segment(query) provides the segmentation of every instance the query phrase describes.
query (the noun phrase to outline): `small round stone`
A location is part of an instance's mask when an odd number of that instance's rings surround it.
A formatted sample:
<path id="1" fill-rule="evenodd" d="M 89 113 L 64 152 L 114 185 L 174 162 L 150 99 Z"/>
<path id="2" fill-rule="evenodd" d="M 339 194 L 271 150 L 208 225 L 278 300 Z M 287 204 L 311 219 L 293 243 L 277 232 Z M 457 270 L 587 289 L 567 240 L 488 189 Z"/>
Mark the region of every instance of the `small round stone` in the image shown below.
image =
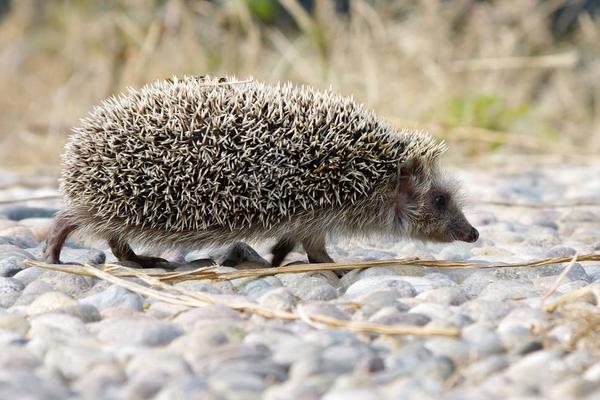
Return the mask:
<path id="1" fill-rule="evenodd" d="M 5 277 L 0 277 L 0 307 L 7 308 L 13 305 L 16 301 L 25 287 L 23 283 L 17 279 Z"/>

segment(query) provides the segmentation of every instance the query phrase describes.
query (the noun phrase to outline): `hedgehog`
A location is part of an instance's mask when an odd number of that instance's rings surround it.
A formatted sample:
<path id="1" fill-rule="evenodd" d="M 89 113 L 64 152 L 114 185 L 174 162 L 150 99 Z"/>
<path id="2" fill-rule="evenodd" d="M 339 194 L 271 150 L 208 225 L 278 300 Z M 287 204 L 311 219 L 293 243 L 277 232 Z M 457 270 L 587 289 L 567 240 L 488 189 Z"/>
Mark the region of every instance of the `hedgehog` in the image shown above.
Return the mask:
<path id="1" fill-rule="evenodd" d="M 135 254 L 131 244 L 160 249 L 174 248 L 185 249 L 224 245 L 239 241 L 274 240 L 271 265 L 278 266 L 295 247 L 301 244 L 311 264 L 333 262 L 326 249 L 327 238 L 380 235 L 395 238 L 445 242 L 458 241 L 475 242 L 479 235 L 463 214 L 457 184 L 439 168 L 439 158 L 447 147 L 426 132 L 394 128 L 351 98 L 290 83 L 271 85 L 252 80 L 238 81 L 233 77 L 185 77 L 158 81 L 107 99 L 91 111 L 72 132 L 62 157 L 63 167 L 59 183 L 66 207 L 55 216 L 43 256 L 48 263 L 60 263 L 60 252 L 68 235 L 79 229 L 83 235 L 105 240 L 119 261 L 131 261 L 143 267 L 151 267 L 166 260 Z"/>

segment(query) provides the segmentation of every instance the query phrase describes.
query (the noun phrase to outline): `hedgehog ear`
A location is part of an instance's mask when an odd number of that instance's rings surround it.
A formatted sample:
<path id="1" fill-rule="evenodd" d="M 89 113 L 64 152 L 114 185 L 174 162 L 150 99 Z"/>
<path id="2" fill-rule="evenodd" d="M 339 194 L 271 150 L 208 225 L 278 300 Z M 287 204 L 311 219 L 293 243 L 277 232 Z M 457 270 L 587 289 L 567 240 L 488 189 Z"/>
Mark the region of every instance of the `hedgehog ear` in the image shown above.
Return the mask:
<path id="1" fill-rule="evenodd" d="M 411 196 L 414 192 L 415 187 L 416 183 L 416 177 L 419 166 L 418 167 L 418 162 L 414 160 L 411 160 L 404 163 L 399 167 L 398 180 L 398 191 L 400 195 L 407 196 Z"/>

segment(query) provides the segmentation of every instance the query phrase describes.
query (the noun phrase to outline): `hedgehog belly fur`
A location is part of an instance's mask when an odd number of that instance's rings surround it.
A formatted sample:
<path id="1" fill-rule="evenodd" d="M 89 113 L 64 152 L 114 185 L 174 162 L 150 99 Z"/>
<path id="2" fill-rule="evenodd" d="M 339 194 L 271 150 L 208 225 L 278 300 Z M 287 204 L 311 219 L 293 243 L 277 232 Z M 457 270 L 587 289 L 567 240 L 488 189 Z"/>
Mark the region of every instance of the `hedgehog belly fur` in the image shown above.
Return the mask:
<path id="1" fill-rule="evenodd" d="M 366 231 L 373 217 L 357 211 L 375 198 L 380 203 L 384 187 L 388 188 L 397 173 L 398 165 L 418 151 L 421 160 L 434 160 L 445 148 L 425 133 L 394 131 L 351 99 L 305 87 L 296 87 L 290 84 L 271 86 L 256 82 L 237 84 L 208 79 L 185 78 L 157 82 L 107 100 L 93 110 L 74 131 L 64 153 L 61 183 L 70 218 L 89 233 L 102 238 L 117 237 L 147 244 L 171 246 L 194 246 L 225 243 L 234 240 L 278 236 L 290 230 L 307 232 L 311 229 L 322 229 L 327 232 L 352 230 L 344 222 L 364 223 Z"/>

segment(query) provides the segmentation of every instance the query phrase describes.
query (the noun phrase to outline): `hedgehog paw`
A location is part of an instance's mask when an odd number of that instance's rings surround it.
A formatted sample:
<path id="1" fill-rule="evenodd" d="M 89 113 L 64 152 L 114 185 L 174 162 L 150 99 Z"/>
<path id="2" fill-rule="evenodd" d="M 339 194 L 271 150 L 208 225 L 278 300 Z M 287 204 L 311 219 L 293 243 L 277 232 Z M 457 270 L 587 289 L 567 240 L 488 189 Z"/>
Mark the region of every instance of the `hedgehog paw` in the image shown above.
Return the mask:
<path id="1" fill-rule="evenodd" d="M 127 261 L 131 261 L 137 264 L 142 268 L 154 268 L 165 267 L 165 264 L 169 264 L 169 261 L 162 258 L 157 257 L 143 256 L 136 256 L 135 258 Z"/>

